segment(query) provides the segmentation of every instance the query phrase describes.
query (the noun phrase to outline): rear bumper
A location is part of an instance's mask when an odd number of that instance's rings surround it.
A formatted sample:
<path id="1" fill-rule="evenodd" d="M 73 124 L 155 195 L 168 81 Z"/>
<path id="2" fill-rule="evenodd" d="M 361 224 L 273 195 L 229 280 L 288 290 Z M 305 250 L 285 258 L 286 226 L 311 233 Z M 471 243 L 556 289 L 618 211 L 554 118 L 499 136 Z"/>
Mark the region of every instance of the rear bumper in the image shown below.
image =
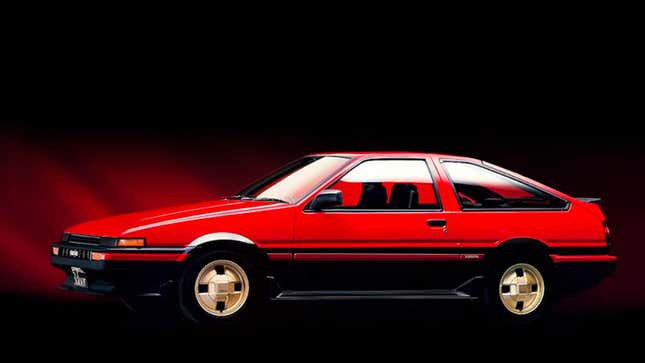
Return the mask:
<path id="1" fill-rule="evenodd" d="M 550 256 L 554 263 L 558 264 L 563 263 L 612 263 L 615 265 L 618 259 L 616 256 L 608 255 L 567 255 L 551 254 Z"/>
<path id="2" fill-rule="evenodd" d="M 560 295 L 572 295 L 590 287 L 598 283 L 613 273 L 615 270 L 617 262 L 617 257 L 609 255 L 550 255 L 555 267 L 555 273 L 557 278 Z"/>
<path id="3" fill-rule="evenodd" d="M 58 247 L 60 252 L 62 248 L 78 250 L 83 258 L 78 257 L 51 255 L 50 263 L 65 272 L 66 276 L 61 288 L 69 290 L 92 294 L 126 296 L 147 294 L 152 295 L 167 295 L 178 279 L 182 270 L 184 260 L 187 255 L 186 251 L 179 251 L 175 249 L 162 250 L 141 248 L 136 251 L 125 251 L 99 247 L 73 246 L 62 244 L 55 244 L 51 247 Z M 71 267 L 79 267 L 85 272 L 87 280 L 87 288 L 74 286 L 74 278 Z"/>

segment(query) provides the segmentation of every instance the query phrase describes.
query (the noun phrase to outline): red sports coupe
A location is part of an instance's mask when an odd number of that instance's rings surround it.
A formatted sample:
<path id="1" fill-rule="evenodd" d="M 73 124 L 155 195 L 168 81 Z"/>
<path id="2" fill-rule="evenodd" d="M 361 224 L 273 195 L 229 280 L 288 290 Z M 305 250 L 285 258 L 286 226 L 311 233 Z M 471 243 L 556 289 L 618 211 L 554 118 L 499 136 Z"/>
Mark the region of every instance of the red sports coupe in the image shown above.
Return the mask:
<path id="1" fill-rule="evenodd" d="M 617 258 L 609 254 L 610 233 L 597 199 L 572 197 L 503 168 L 476 159 L 446 155 L 407 152 L 331 153 L 310 155 L 294 161 L 230 197 L 197 204 L 116 216 L 71 226 L 51 248 L 51 263 L 68 274 L 62 288 L 83 292 L 117 295 L 131 300 L 138 296 L 172 296 L 185 316 L 200 323 L 239 320 L 270 299 L 279 301 L 401 299 L 483 300 L 500 318 L 520 322 L 536 319 L 554 297 L 574 292 L 603 278 L 613 271 Z"/>

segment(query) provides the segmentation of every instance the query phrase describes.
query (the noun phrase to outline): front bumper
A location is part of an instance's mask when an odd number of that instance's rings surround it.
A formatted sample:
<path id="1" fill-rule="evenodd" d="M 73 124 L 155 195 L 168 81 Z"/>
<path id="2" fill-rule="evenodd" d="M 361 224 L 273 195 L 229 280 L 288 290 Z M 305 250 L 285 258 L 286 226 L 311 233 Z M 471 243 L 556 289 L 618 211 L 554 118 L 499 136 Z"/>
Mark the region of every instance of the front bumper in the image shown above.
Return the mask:
<path id="1" fill-rule="evenodd" d="M 92 294 L 125 296 L 138 295 L 167 295 L 180 276 L 187 253 L 184 249 L 171 248 L 167 249 L 143 248 L 132 249 L 114 248 L 108 248 L 97 246 L 81 246 L 65 244 L 52 244 L 52 250 L 57 247 L 59 255 L 51 254 L 51 264 L 65 272 L 67 276 L 60 288 Z M 85 273 L 87 281 L 87 287 L 75 287 L 72 267 L 81 268 Z"/>

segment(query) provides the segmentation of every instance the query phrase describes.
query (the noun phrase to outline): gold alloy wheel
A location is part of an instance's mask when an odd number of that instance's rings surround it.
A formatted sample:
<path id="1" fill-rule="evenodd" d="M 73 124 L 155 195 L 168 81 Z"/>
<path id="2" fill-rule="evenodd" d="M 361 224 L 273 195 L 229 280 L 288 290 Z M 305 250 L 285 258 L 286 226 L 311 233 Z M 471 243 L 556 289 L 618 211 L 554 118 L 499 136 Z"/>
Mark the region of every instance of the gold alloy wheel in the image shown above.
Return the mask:
<path id="1" fill-rule="evenodd" d="M 219 317 L 224 317 L 235 313 L 242 307 L 248 298 L 249 290 L 249 280 L 244 270 L 235 262 L 228 260 L 216 260 L 209 263 L 201 269 L 197 277 L 194 290 L 196 299 L 199 304 L 207 313 Z"/>
<path id="2" fill-rule="evenodd" d="M 508 268 L 501 277 L 499 284 L 499 296 L 505 308 L 512 313 L 518 315 L 526 315 L 538 308 L 544 297 L 545 287 L 544 279 L 538 269 L 531 265 L 526 263 L 518 263 Z"/>

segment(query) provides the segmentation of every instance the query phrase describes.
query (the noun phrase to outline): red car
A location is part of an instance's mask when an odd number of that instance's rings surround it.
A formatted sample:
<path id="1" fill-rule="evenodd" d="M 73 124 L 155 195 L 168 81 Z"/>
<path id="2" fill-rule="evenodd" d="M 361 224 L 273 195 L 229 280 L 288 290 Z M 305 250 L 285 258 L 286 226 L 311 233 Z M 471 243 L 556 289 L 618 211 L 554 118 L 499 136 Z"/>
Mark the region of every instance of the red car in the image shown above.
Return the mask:
<path id="1" fill-rule="evenodd" d="M 605 218 L 595 198 L 574 198 L 525 177 L 486 162 L 470 158 L 426 153 L 391 152 L 383 153 L 332 153 L 309 155 L 287 165 L 242 190 L 239 194 L 219 200 L 165 209 L 121 215 L 80 224 L 66 229 L 61 241 L 52 245 L 51 263 L 67 273 L 63 288 L 89 293 L 112 294 L 132 299 L 138 296 L 174 296 L 183 314 L 194 321 L 205 322 L 240 319 L 269 299 L 281 301 L 395 299 L 484 300 L 500 317 L 515 321 L 529 321 L 540 315 L 550 299 L 590 285 L 612 272 L 617 258 L 609 254 L 610 234 Z"/>

